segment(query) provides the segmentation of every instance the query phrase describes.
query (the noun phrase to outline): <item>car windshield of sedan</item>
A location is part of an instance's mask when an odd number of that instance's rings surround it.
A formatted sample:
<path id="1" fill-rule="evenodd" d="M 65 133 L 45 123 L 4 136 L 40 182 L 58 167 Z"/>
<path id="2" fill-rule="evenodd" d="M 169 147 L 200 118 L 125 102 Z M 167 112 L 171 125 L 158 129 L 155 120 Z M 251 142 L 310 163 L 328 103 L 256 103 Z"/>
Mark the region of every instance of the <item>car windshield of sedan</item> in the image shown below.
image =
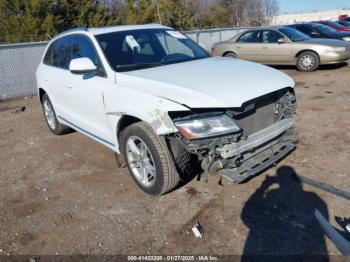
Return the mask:
<path id="1" fill-rule="evenodd" d="M 348 21 L 343 21 L 341 22 L 343 26 L 348 27 L 350 27 L 350 22 Z"/>
<path id="2" fill-rule="evenodd" d="M 338 32 L 334 29 L 328 26 L 321 24 L 312 24 L 312 27 L 316 28 L 316 30 L 320 31 L 322 33 L 334 33 Z"/>
<path id="3" fill-rule="evenodd" d="M 115 71 L 120 72 L 142 69 L 170 64 L 179 63 L 193 60 L 202 59 L 210 57 L 207 51 L 179 32 L 171 29 L 143 29 L 139 30 L 121 31 L 97 35 L 95 36 L 101 47 L 110 65 Z"/>
<path id="4" fill-rule="evenodd" d="M 294 42 L 298 42 L 307 40 L 311 39 L 310 37 L 303 33 L 293 28 L 289 28 L 285 27 L 286 28 L 281 28 L 280 31 L 284 34 L 290 39 Z"/>
<path id="5" fill-rule="evenodd" d="M 336 22 L 331 21 L 327 21 L 327 23 L 336 27 L 342 27 L 344 26 Z"/>

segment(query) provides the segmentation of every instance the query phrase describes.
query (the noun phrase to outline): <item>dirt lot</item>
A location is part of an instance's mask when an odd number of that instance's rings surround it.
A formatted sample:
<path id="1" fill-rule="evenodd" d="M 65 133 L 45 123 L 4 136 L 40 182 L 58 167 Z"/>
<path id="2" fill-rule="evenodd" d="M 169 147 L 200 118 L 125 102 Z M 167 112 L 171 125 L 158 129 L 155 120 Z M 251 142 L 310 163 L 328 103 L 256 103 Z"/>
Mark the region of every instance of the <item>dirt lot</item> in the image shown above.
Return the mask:
<path id="1" fill-rule="evenodd" d="M 314 211 L 316 207 L 340 229 L 334 217 L 349 217 L 349 201 L 335 194 L 301 182 L 299 176 L 309 178 L 345 191 L 350 187 L 350 77 L 350 66 L 338 67 L 327 67 L 313 73 L 300 73 L 291 68 L 281 68 L 297 81 L 298 108 L 297 127 L 299 142 L 297 150 L 281 163 L 245 184 L 234 186 L 222 186 L 195 180 L 173 192 L 161 197 L 153 197 L 146 195 L 138 189 L 125 169 L 117 169 L 113 152 L 101 145 L 78 133 L 58 137 L 51 134 L 44 122 L 40 107 L 35 97 L 0 104 L 0 254 L 137 254 L 141 255 L 154 254 L 199 254 L 235 255 L 264 254 L 286 255 L 299 254 L 339 254 L 336 248 L 323 234 L 314 218 Z M 192 225 L 199 220 L 205 231 L 203 240 L 195 239 L 191 231 Z M 15 106 L 26 106 L 26 111 L 19 113 L 13 113 Z"/>

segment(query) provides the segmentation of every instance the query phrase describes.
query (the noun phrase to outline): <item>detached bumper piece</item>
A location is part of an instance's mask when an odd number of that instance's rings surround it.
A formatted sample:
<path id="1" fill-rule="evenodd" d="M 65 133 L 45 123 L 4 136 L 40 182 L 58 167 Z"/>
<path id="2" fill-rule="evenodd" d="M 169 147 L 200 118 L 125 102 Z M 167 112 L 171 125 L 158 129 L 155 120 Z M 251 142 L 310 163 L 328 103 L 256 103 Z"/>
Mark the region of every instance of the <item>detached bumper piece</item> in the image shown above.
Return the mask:
<path id="1" fill-rule="evenodd" d="M 348 241 L 331 225 L 328 222 L 321 213 L 317 210 L 316 209 L 315 214 L 315 215 L 320 225 L 326 234 L 332 241 L 341 253 L 346 257 L 346 261 L 350 261 L 350 242 Z"/>
<path id="2" fill-rule="evenodd" d="M 235 168 L 223 169 L 218 171 L 218 174 L 228 181 L 230 183 L 237 184 L 242 182 L 246 180 L 250 177 L 254 176 L 264 171 L 273 165 L 278 162 L 294 150 L 296 146 L 291 143 L 278 143 L 261 152 L 253 157 L 243 162 L 241 166 Z"/>

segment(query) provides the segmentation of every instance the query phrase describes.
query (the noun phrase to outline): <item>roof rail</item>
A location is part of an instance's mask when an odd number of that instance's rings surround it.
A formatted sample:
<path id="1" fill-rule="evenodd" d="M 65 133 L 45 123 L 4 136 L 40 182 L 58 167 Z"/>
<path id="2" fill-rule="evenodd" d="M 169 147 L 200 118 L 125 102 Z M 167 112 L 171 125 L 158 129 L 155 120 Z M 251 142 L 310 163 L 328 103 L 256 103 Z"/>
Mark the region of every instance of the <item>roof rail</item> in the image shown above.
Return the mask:
<path id="1" fill-rule="evenodd" d="M 56 35 L 54 38 L 58 38 L 57 37 L 67 33 L 78 31 L 86 31 L 87 33 L 88 29 L 85 27 L 78 27 L 76 28 L 70 29 L 62 32 Z"/>

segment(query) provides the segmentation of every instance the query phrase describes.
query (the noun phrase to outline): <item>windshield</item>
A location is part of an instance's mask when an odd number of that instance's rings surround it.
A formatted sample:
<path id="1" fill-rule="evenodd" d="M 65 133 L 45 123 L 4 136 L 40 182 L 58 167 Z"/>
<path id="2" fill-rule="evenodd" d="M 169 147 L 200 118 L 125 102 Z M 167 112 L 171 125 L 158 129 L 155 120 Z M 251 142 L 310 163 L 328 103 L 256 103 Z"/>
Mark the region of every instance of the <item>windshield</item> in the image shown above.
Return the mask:
<path id="1" fill-rule="evenodd" d="M 334 29 L 328 26 L 321 24 L 312 24 L 312 27 L 316 28 L 316 30 L 320 31 L 322 33 L 334 33 L 338 32 Z"/>
<path id="2" fill-rule="evenodd" d="M 206 58 L 210 57 L 206 51 L 191 40 L 179 32 L 171 29 L 143 29 L 139 30 L 121 31 L 98 35 L 95 36 L 101 47 L 109 63 L 114 70 L 120 72 L 141 69 L 169 64 L 177 63 Z"/>
<path id="3" fill-rule="evenodd" d="M 294 42 L 298 42 L 307 40 L 311 39 L 310 37 L 299 31 L 293 28 L 289 28 L 285 27 L 285 28 L 278 29 L 290 39 Z"/>
<path id="4" fill-rule="evenodd" d="M 342 27 L 344 26 L 336 22 L 331 21 L 327 21 L 327 23 L 336 27 Z"/>
<path id="5" fill-rule="evenodd" d="M 342 21 L 342 25 L 347 26 L 345 27 L 350 27 L 350 22 L 348 21 Z"/>

